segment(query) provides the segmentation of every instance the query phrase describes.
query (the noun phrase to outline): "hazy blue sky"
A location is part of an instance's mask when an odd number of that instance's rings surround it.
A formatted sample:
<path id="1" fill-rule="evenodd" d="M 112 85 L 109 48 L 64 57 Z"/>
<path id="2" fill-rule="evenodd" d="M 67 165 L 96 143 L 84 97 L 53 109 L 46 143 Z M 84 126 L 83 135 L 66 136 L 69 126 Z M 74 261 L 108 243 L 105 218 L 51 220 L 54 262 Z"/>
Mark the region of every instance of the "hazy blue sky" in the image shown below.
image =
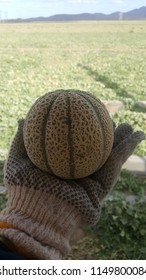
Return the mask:
<path id="1" fill-rule="evenodd" d="M 42 16 L 48 16 L 63 13 L 67 14 L 68 13 L 72 14 L 88 12 L 93 13 L 99 12 L 108 14 L 117 11 L 122 11 L 122 12 L 131 10 L 142 6 L 146 6 L 146 0 L 0 0 L 0 19 L 15 18 L 20 18 L 18 17 L 24 18 Z"/>

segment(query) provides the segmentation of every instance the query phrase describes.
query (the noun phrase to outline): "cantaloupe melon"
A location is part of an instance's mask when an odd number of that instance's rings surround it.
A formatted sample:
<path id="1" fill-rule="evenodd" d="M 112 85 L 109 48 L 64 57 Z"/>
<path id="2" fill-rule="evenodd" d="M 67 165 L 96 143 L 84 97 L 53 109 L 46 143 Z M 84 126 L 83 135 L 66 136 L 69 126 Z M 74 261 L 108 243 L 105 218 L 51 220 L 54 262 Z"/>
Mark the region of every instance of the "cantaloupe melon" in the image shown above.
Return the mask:
<path id="1" fill-rule="evenodd" d="M 24 142 L 28 156 L 33 163 L 41 170 L 57 176 L 64 179 L 76 179 L 85 177 L 93 173 L 103 165 L 107 159 L 111 151 L 113 143 L 114 130 L 113 123 L 109 114 L 103 103 L 87 92 L 75 90 L 56 90 L 38 98 L 27 114 L 24 125 Z"/>

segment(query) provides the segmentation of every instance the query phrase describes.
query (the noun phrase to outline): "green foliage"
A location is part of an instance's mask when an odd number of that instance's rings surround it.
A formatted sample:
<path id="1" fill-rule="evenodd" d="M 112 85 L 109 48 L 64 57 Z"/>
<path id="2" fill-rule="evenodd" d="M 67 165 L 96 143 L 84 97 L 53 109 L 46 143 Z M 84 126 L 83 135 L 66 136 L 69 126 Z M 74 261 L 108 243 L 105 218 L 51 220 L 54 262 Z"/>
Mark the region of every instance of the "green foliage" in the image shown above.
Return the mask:
<path id="1" fill-rule="evenodd" d="M 145 114 L 141 112 L 137 113 L 139 112 L 132 112 L 131 114 L 131 111 L 121 110 L 121 111 L 115 114 L 113 118 L 115 122 L 117 125 L 121 123 L 122 122 L 127 122 L 131 124 L 135 129 L 140 130 L 140 129 L 144 131 L 146 134 L 146 114 Z"/>
<path id="2" fill-rule="evenodd" d="M 146 208 L 146 201 L 141 199 L 137 199 L 136 201 L 132 202 L 128 202 L 125 200 L 120 198 L 120 200 L 115 198 L 111 197 L 104 205 L 101 219 L 100 220 L 96 227 L 97 236 L 104 247 L 107 258 L 111 258 L 111 256 L 115 255 L 116 259 L 146 259 L 146 222 L 145 218 Z"/>
<path id="3" fill-rule="evenodd" d="M 134 176 L 133 174 L 126 170 L 122 170 L 117 182 L 114 188 L 114 191 L 117 191 L 125 193 L 134 194 L 140 196 L 140 195 L 144 195 L 146 192 L 146 179 L 143 180 Z"/>

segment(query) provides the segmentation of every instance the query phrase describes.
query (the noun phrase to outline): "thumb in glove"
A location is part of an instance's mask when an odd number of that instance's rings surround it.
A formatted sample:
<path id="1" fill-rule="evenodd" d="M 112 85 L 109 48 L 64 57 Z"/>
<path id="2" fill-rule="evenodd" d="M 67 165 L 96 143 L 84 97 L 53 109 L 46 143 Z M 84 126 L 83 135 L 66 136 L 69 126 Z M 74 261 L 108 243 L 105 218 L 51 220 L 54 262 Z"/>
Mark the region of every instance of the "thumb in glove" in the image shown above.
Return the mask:
<path id="1" fill-rule="evenodd" d="M 116 183 L 120 173 L 122 166 L 129 157 L 133 152 L 136 147 L 142 140 L 146 140 L 146 136 L 142 131 L 138 131 L 134 132 L 132 126 L 126 123 L 122 123 L 124 124 L 119 125 L 115 131 L 113 147 L 109 157 L 108 158 L 104 165 L 96 172 L 89 177 L 98 182 L 98 184 L 97 191 L 99 200 L 103 200 L 106 195 L 112 190 L 112 188 L 115 184 Z"/>

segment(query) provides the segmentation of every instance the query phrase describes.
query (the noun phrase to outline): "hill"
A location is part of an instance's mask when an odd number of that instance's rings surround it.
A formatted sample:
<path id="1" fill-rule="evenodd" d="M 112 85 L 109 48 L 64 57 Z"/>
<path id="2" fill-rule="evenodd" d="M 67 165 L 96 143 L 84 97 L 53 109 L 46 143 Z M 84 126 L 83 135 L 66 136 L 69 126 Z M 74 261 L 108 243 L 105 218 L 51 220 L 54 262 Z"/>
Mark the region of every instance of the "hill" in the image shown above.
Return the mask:
<path id="1" fill-rule="evenodd" d="M 9 22 L 22 22 L 47 21 L 74 21 L 101 20 L 142 20 L 146 20 L 146 8 L 144 5 L 143 7 L 126 12 L 125 13 L 121 12 L 118 11 L 110 14 L 97 13 L 91 14 L 92 13 L 73 14 L 59 14 L 48 17 L 42 17 L 30 18 L 24 19 L 20 18 L 12 20 L 12 19 L 6 21 Z"/>

